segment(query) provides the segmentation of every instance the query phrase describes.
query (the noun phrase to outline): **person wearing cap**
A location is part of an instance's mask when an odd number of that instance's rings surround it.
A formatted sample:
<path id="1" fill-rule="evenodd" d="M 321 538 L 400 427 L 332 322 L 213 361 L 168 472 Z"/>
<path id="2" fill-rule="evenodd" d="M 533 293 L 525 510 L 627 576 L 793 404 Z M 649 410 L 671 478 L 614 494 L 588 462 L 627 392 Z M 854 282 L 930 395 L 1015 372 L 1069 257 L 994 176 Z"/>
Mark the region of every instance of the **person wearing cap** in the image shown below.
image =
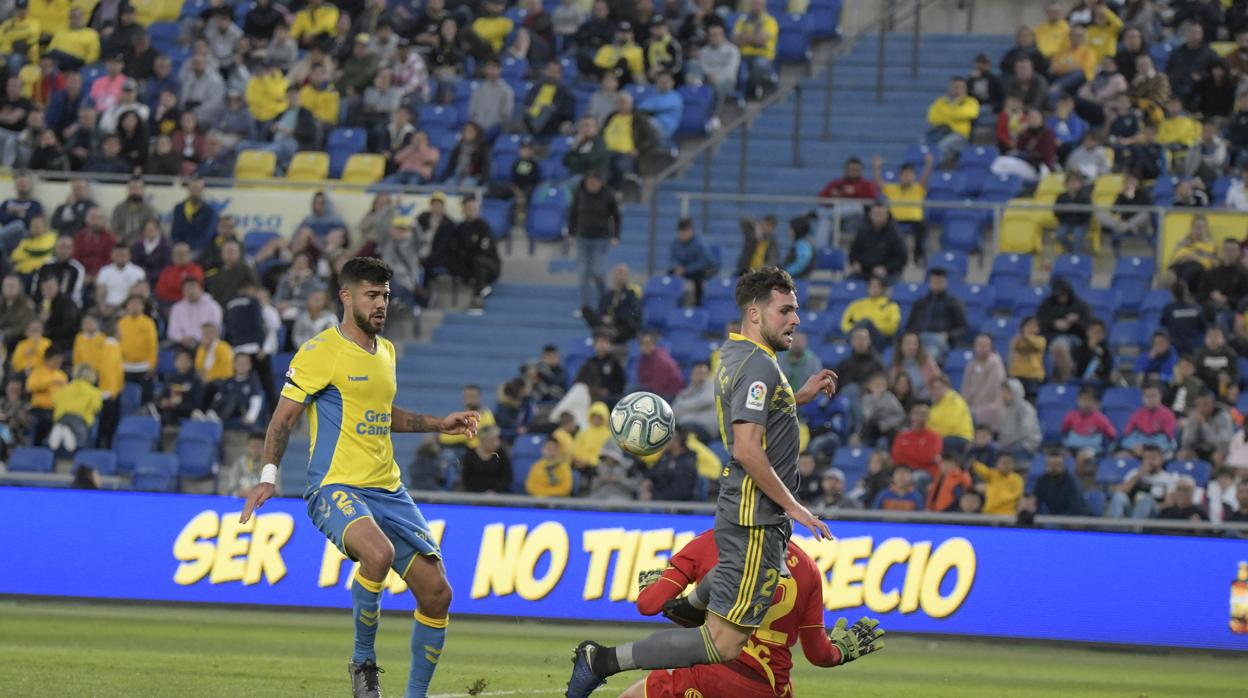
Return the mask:
<path id="1" fill-rule="evenodd" d="M 210 112 L 206 123 L 212 124 L 214 129 L 225 135 L 241 140 L 252 138 L 254 134 L 254 120 L 244 101 L 242 90 L 232 88 L 227 91 L 225 102 L 217 109 Z"/>
<path id="2" fill-rule="evenodd" d="M 774 64 L 776 57 L 776 47 L 778 36 L 778 24 L 774 17 L 767 12 L 765 0 L 750 0 L 749 11 L 739 16 L 733 29 L 733 40 L 741 49 L 741 59 L 748 72 L 747 94 L 755 99 L 761 98 L 763 91 L 775 85 L 777 78 Z"/>
<path id="3" fill-rule="evenodd" d="M 44 32 L 54 31 L 51 41 L 48 46 L 48 53 L 54 57 L 62 70 L 76 69 L 96 62 L 100 56 L 100 38 L 98 32 L 86 25 L 86 18 L 82 9 L 78 7 L 72 7 L 69 12 L 69 27 L 63 30 L 55 28 L 45 21 L 40 20 Z"/>
<path id="4" fill-rule="evenodd" d="M 501 53 L 503 49 L 507 38 L 515 28 L 514 23 L 511 19 L 503 15 L 505 5 L 502 0 L 487 0 L 484 4 L 484 14 L 473 21 L 471 25 L 471 31 L 479 38 L 487 43 L 495 54 Z"/>
<path id="5" fill-rule="evenodd" d="M 812 506 L 814 511 L 821 515 L 825 515 L 834 510 L 850 509 L 855 510 L 863 508 L 861 502 L 846 494 L 846 476 L 841 469 L 833 467 L 824 470 L 819 480 L 821 496 Z"/>
<path id="6" fill-rule="evenodd" d="M 248 82 L 245 94 L 247 105 L 251 113 L 261 125 L 274 120 L 287 110 L 287 91 L 290 84 L 287 80 L 271 61 L 265 61 L 255 76 Z"/>
<path id="7" fill-rule="evenodd" d="M 490 57 L 485 61 L 483 71 L 484 79 L 478 82 L 471 95 L 468 105 L 468 119 L 483 128 L 489 138 L 500 132 L 503 126 L 511 121 L 516 96 L 511 86 L 501 79 L 501 65 L 496 57 Z"/>
<path id="8" fill-rule="evenodd" d="M 632 25 L 628 22 L 619 22 L 612 43 L 601 46 L 594 55 L 593 64 L 599 71 L 614 71 L 622 84 L 634 83 L 646 84 L 645 58 L 643 50 L 635 43 Z"/>
<path id="9" fill-rule="evenodd" d="M 589 499 L 608 501 L 629 501 L 637 499 L 640 481 L 634 461 L 612 440 L 608 440 L 602 447 L 589 494 Z"/>
<path id="10" fill-rule="evenodd" d="M 645 50 L 645 55 L 649 78 L 652 82 L 656 81 L 660 73 L 665 72 L 675 75 L 680 74 L 683 68 L 683 51 L 680 43 L 672 34 L 666 19 L 662 14 L 655 14 L 650 20 L 650 33 Z"/>
<path id="11" fill-rule="evenodd" d="M 316 37 L 323 35 L 336 36 L 339 17 L 339 9 L 334 5 L 323 0 L 308 0 L 304 8 L 296 13 L 291 24 L 290 36 L 305 48 L 309 48 Z"/>
<path id="12" fill-rule="evenodd" d="M 380 66 L 378 54 L 372 47 L 370 34 L 358 33 L 354 39 L 350 56 L 342 62 L 335 77 L 335 82 L 341 95 L 345 97 L 360 97 L 372 85 Z"/>
<path id="13" fill-rule="evenodd" d="M 14 75 L 19 70 L 24 60 L 34 64 L 39 61 L 39 43 L 41 31 L 41 24 L 38 19 L 30 16 L 27 0 L 15 0 L 13 15 L 0 23 L 0 52 L 7 57 L 9 73 Z"/>
<path id="14" fill-rule="evenodd" d="M 414 310 L 423 304 L 423 290 L 424 272 L 420 256 L 421 239 L 414 233 L 414 222 L 410 216 L 395 216 L 392 222 L 387 236 L 380 248 L 380 257 L 393 271 L 391 287 L 396 299 L 401 301 Z"/>
<path id="15" fill-rule="evenodd" d="M 842 317 L 841 328 L 843 333 L 848 334 L 855 328 L 861 326 L 867 328 L 877 340 L 877 344 L 894 336 L 899 328 L 901 316 L 899 306 L 887 296 L 888 287 L 884 277 L 872 276 L 867 284 L 867 296 L 856 300 L 847 307 Z"/>
<path id="16" fill-rule="evenodd" d="M 576 99 L 563 84 L 563 67 L 558 61 L 552 60 L 543 67 L 541 80 L 534 84 L 525 97 L 523 119 L 528 132 L 539 137 L 552 136 L 558 133 L 563 125 L 574 120 L 576 115 Z"/>
<path id="17" fill-rule="evenodd" d="M 118 101 L 109 109 L 103 112 L 99 122 L 100 130 L 106 133 L 113 133 L 117 131 L 118 125 L 123 115 L 130 112 L 136 113 L 139 117 L 141 124 L 145 125 L 149 122 L 150 110 L 147 106 L 138 100 L 138 82 L 131 78 L 127 78 L 123 81 L 121 91 Z"/>

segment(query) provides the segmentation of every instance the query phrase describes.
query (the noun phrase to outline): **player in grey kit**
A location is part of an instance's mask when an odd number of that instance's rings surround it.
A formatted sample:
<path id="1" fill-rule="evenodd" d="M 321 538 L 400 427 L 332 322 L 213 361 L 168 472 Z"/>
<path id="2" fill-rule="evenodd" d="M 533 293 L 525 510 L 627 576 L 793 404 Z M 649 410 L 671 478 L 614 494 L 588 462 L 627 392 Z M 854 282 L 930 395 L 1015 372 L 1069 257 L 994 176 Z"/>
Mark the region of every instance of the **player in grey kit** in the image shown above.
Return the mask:
<path id="1" fill-rule="evenodd" d="M 788 273 L 777 267 L 766 267 L 744 274 L 736 285 L 736 300 L 742 316 L 740 334 L 732 334 L 720 349 L 720 369 L 716 377 L 716 402 L 721 435 L 732 457 L 721 477 L 714 536 L 719 550 L 718 563 L 688 598 L 670 602 L 669 618 L 693 626 L 709 610 L 704 626 L 659 631 L 642 640 L 611 648 L 588 640 L 577 647 L 566 697 L 582 698 L 603 684 L 608 676 L 631 669 L 671 669 L 731 661 L 739 654 L 769 608 L 780 576 L 786 574 L 784 556 L 794 520 L 811 530 L 817 540 L 832 537 L 828 527 L 797 500 L 799 437 L 797 406 L 808 403 L 821 392 L 831 396 L 836 390 L 836 374 L 826 368 L 815 374 L 795 394 L 776 360 L 776 352 L 788 350 L 799 321 L 794 283 Z"/>

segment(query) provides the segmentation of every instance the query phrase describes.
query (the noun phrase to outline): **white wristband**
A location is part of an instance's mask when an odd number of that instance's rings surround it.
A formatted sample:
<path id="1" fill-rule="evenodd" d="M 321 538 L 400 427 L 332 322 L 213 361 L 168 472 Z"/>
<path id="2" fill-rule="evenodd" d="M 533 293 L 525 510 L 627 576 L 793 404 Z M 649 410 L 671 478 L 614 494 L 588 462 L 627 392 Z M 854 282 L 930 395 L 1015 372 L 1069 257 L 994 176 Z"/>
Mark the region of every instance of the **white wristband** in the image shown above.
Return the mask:
<path id="1" fill-rule="evenodd" d="M 276 484 L 276 478 L 278 470 L 278 466 L 271 463 L 263 466 L 260 476 L 260 483 Z"/>

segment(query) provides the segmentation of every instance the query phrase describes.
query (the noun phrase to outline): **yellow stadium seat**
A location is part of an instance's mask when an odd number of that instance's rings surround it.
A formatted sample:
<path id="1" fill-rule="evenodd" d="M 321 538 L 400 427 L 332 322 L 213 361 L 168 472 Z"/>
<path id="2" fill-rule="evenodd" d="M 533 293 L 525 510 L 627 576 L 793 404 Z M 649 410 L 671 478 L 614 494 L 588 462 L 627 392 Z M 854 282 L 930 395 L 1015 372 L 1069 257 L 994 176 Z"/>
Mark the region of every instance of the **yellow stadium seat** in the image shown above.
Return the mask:
<path id="1" fill-rule="evenodd" d="M 298 152 L 292 159 L 286 174 L 287 180 L 306 182 L 319 182 L 328 178 L 329 166 L 329 157 L 327 153 L 311 151 Z"/>
<path id="2" fill-rule="evenodd" d="M 1236 42 L 1232 41 L 1220 41 L 1218 42 L 1211 42 L 1209 45 L 1211 49 L 1217 53 L 1220 57 L 1224 58 L 1236 50 L 1238 46 Z"/>
<path id="3" fill-rule="evenodd" d="M 385 159 L 380 155 L 365 153 L 357 153 L 349 157 L 342 172 L 341 178 L 343 182 L 359 184 L 370 184 L 378 182 L 383 178 L 385 171 Z"/>
<path id="4" fill-rule="evenodd" d="M 1041 179 L 1035 193 L 1035 198 L 1039 199 L 1052 201 L 1061 193 L 1065 190 L 1065 177 L 1064 173 L 1056 172 L 1044 175 Z"/>
<path id="5" fill-rule="evenodd" d="M 1093 186 L 1092 197 L 1095 203 L 1107 196 L 1111 203 L 1122 190 L 1124 183 L 1124 176 L 1120 174 L 1107 174 L 1097 178 Z"/>
<path id="6" fill-rule="evenodd" d="M 276 155 L 270 151 L 252 150 L 244 150 L 238 156 L 235 168 L 235 178 L 242 180 L 270 179 L 274 177 L 276 166 Z"/>
<path id="7" fill-rule="evenodd" d="M 1024 217 L 1012 217 L 1008 212 L 1002 221 L 998 245 L 998 254 L 1039 254 L 1042 250 L 1041 228 L 1035 221 Z"/>

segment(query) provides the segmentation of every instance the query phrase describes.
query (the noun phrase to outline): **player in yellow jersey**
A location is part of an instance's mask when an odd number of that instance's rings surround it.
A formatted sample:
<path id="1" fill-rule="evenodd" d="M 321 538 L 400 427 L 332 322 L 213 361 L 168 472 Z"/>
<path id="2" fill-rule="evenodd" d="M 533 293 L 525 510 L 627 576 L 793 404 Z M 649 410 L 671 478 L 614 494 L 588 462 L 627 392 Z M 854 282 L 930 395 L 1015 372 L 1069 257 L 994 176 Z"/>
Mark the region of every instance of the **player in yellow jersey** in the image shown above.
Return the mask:
<path id="1" fill-rule="evenodd" d="M 276 472 L 298 419 L 307 407 L 311 440 L 308 489 L 305 493 L 309 515 L 317 526 L 346 556 L 361 563 L 352 587 L 355 648 L 349 668 L 355 698 L 377 698 L 380 692 L 374 644 L 379 618 L 381 588 L 390 568 L 402 576 L 415 596 L 418 608 L 411 643 L 413 656 L 406 697 L 425 697 L 444 643 L 452 592 L 438 548 L 420 511 L 403 487 L 390 436 L 391 431 L 475 435 L 479 416 L 476 412 L 458 412 L 439 418 L 409 412 L 393 404 L 396 391 L 396 364 L 393 344 L 379 336 L 385 324 L 392 272 L 386 264 L 374 258 L 353 258 L 341 270 L 339 298 L 345 310 L 341 324 L 324 331 L 302 345 L 294 357 L 266 435 L 261 482 L 250 492 L 240 520 L 244 522 L 275 493 Z"/>

